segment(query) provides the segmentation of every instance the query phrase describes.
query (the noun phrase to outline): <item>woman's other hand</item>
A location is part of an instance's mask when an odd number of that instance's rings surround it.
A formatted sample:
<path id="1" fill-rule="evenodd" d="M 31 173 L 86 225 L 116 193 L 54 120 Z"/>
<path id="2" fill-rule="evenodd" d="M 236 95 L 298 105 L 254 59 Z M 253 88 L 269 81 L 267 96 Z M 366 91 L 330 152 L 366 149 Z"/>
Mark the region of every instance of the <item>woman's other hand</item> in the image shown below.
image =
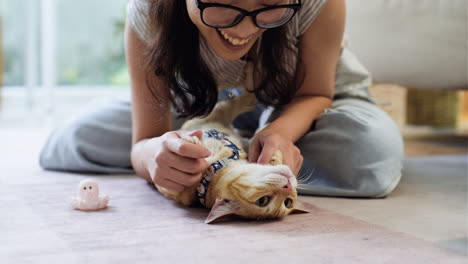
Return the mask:
<path id="1" fill-rule="evenodd" d="M 299 150 L 291 140 L 284 136 L 278 133 L 273 130 L 269 130 L 267 127 L 256 134 L 252 139 L 249 149 L 249 162 L 255 162 L 261 164 L 268 164 L 270 161 L 274 153 L 278 150 L 282 151 L 283 159 L 283 164 L 289 166 L 293 173 L 297 175 L 301 167 L 303 162 L 303 158 Z"/>

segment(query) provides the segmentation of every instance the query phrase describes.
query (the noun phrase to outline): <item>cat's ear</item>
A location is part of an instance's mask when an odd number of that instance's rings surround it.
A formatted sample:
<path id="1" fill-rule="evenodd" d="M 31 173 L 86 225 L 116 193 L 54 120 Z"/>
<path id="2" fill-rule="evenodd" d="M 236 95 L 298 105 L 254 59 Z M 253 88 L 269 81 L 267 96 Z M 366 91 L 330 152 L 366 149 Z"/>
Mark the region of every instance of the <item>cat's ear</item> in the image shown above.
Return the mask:
<path id="1" fill-rule="evenodd" d="M 302 213 L 309 213 L 314 210 L 314 206 L 308 203 L 297 200 L 295 205 L 292 211 L 291 210 L 291 214 Z"/>
<path id="2" fill-rule="evenodd" d="M 225 216 L 232 215 L 236 214 L 239 210 L 240 206 L 238 202 L 224 199 L 216 199 L 215 203 L 212 207 L 210 212 L 208 216 L 205 220 L 205 223 L 209 224 L 218 219 Z"/>

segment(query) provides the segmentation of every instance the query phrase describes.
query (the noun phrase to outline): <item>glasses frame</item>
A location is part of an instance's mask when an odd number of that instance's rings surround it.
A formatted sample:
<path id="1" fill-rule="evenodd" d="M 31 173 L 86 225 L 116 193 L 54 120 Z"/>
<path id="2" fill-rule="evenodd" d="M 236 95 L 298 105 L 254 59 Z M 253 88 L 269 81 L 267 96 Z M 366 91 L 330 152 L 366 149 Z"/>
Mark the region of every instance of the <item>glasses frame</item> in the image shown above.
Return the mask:
<path id="1" fill-rule="evenodd" d="M 302 5 L 301 0 L 298 0 L 298 3 L 294 4 L 278 5 L 270 6 L 251 11 L 248 11 L 241 8 L 235 6 L 216 3 L 206 3 L 199 1 L 201 0 L 196 0 L 197 7 L 200 9 L 200 14 L 202 22 L 207 26 L 213 28 L 228 28 L 233 27 L 239 24 L 246 17 L 252 17 L 252 21 L 257 27 L 265 29 L 269 29 L 279 27 L 284 25 L 290 21 L 295 15 Z M 231 9 L 238 11 L 242 14 L 242 17 L 231 24 L 227 26 L 213 26 L 205 22 L 203 15 L 204 10 L 210 7 L 219 7 Z M 289 8 L 293 9 L 294 13 L 289 19 L 282 24 L 278 26 L 269 27 L 261 26 L 257 23 L 256 16 L 260 13 L 264 11 L 274 10 L 280 8 Z"/>

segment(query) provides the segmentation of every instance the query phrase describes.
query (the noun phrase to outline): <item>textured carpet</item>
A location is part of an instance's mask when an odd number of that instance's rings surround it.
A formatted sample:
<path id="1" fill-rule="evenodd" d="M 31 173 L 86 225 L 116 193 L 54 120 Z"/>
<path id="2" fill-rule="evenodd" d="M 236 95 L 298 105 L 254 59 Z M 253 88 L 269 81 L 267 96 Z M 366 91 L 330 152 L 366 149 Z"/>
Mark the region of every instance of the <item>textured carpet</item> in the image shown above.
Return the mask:
<path id="1" fill-rule="evenodd" d="M 429 241 L 458 253 L 468 256 L 468 155 L 443 155 L 435 156 L 409 157 L 405 158 L 402 180 L 394 191 L 386 199 L 350 199 L 323 197 L 303 197 L 303 199 L 317 206 L 371 223 L 386 227 L 392 230 L 399 231 Z"/>
<path id="2" fill-rule="evenodd" d="M 183 208 L 164 198 L 145 182 L 131 175 L 119 176 L 99 176 L 40 171 L 35 158 L 45 133 L 22 131 L 1 131 L 0 152 L 2 172 L 0 183 L 0 263 L 218 263 L 286 263 L 466 263 L 466 258 L 409 235 L 391 230 L 311 205 L 311 213 L 294 215 L 279 221 L 264 221 L 256 222 L 239 220 L 227 221 L 213 225 L 207 225 L 202 222 L 208 213 L 205 209 Z M 111 195 L 110 208 L 104 211 L 86 213 L 70 209 L 68 202 L 80 179 L 92 177 L 100 181 L 101 193 Z"/>

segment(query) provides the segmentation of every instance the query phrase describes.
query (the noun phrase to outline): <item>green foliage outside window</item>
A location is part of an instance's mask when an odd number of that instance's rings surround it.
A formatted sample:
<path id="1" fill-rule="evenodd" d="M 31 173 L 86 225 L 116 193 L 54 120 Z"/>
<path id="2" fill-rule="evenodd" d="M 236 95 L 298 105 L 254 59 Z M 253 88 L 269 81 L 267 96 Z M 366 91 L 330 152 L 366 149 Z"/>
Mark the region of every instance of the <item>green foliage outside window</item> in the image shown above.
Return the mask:
<path id="1" fill-rule="evenodd" d="M 57 15 L 56 36 L 56 49 L 57 81 L 58 85 L 103 86 L 129 86 L 129 80 L 124 55 L 124 46 L 123 35 L 127 0 L 58 0 L 56 4 Z M 4 0 L 0 12 L 3 22 L 4 80 L 6 86 L 24 85 L 24 50 L 26 20 L 25 7 L 26 1 Z M 35 1 L 38 20 L 36 28 L 40 37 L 40 17 L 38 5 L 40 1 Z M 37 54 L 40 54 L 40 38 L 37 45 Z M 40 72 L 40 62 L 38 66 Z"/>

